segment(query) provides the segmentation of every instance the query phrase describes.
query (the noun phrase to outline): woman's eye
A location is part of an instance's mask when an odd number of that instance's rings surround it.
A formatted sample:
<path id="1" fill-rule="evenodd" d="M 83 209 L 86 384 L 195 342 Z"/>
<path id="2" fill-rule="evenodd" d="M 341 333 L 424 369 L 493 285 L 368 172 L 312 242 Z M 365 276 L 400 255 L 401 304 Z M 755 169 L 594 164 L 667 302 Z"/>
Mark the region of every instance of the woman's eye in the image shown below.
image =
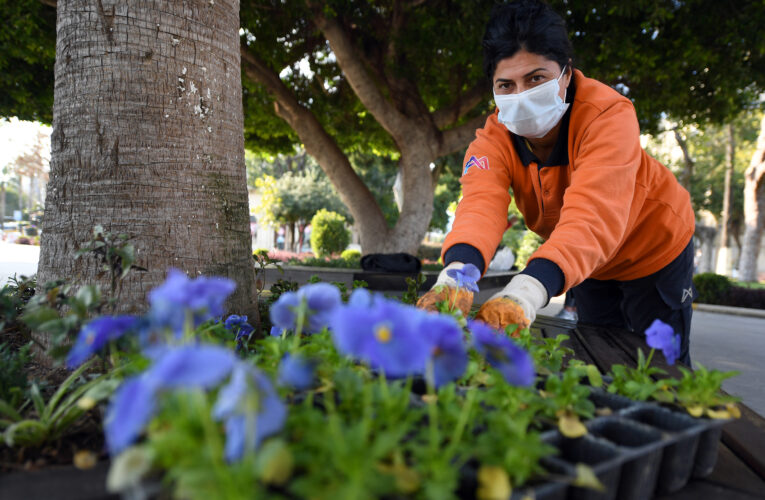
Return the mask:
<path id="1" fill-rule="evenodd" d="M 542 75 L 534 75 L 530 78 L 533 83 L 537 83 L 543 81 L 545 77 Z"/>

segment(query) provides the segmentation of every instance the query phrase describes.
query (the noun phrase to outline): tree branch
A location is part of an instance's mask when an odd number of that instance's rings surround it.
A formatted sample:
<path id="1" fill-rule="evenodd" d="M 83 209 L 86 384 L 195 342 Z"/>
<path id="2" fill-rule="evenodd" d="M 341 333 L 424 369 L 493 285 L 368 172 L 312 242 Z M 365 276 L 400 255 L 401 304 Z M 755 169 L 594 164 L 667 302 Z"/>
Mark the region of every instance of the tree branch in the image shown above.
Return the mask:
<path id="1" fill-rule="evenodd" d="M 312 112 L 300 104 L 288 87 L 283 83 L 276 72 L 260 59 L 249 51 L 245 44 L 240 47 L 242 69 L 247 77 L 265 87 L 275 100 L 274 105 L 276 114 L 287 122 L 295 131 L 303 144 L 307 153 L 314 157 L 335 187 L 356 221 L 371 228 L 377 228 L 383 232 L 387 230 L 387 225 L 381 210 L 367 187 L 352 168 L 348 159 L 331 136 L 325 130 Z"/>
<path id="2" fill-rule="evenodd" d="M 406 138 L 406 132 L 410 126 L 408 120 L 387 100 L 364 67 L 362 62 L 363 58 L 356 50 L 347 34 L 337 21 L 326 17 L 321 8 L 315 8 L 313 21 L 329 42 L 334 53 L 338 64 L 343 71 L 348 82 L 364 106 L 375 118 L 386 131 L 398 142 L 403 142 Z"/>
<path id="3" fill-rule="evenodd" d="M 57 1 L 55 0 L 38 0 L 44 5 L 49 6 L 55 8 L 57 7 Z"/>
<path id="4" fill-rule="evenodd" d="M 435 124 L 439 129 L 443 128 L 448 125 L 455 123 L 462 117 L 476 106 L 485 97 L 487 89 L 485 83 L 481 82 L 457 97 L 455 101 L 449 106 L 439 109 L 432 113 L 432 117 Z"/>
<path id="5" fill-rule="evenodd" d="M 450 154 L 463 148 L 474 138 L 476 129 L 481 127 L 486 121 L 490 113 L 476 117 L 469 120 L 465 123 L 457 127 L 447 130 L 442 133 L 442 138 L 438 152 L 438 157 Z"/>

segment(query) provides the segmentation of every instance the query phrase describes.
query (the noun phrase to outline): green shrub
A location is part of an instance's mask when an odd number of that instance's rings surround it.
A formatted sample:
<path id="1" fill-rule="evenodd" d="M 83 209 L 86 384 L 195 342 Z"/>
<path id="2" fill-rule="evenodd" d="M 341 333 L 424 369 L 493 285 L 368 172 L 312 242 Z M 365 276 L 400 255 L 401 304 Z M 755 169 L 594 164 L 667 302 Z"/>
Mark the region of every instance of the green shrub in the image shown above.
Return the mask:
<path id="1" fill-rule="evenodd" d="M 25 345 L 20 348 L 15 348 L 8 344 L 4 343 L 0 343 L 0 400 L 4 401 L 15 408 L 19 405 L 28 387 L 28 382 L 26 370 L 26 365 L 31 359 L 30 353 L 31 343 Z"/>
<path id="2" fill-rule="evenodd" d="M 430 260 L 436 262 L 441 256 L 441 252 L 442 248 L 441 244 L 434 245 L 422 243 L 419 247 L 417 253 L 417 257 L 423 260 Z"/>
<path id="3" fill-rule="evenodd" d="M 266 257 L 269 255 L 269 250 L 265 248 L 255 248 L 253 252 L 253 257 L 257 259 L 257 256 Z"/>
<path id="4" fill-rule="evenodd" d="M 324 209 L 320 209 L 313 217 L 311 221 L 312 228 L 310 242 L 312 250 L 317 257 L 323 257 L 340 252 L 346 248 L 350 241 L 350 233 L 345 226 L 346 220 L 341 214 Z"/>
<path id="5" fill-rule="evenodd" d="M 693 282 L 699 294 L 697 302 L 708 304 L 721 304 L 731 288 L 732 284 L 729 278 L 725 276 L 716 274 L 711 272 L 696 274 L 693 278 Z"/>
<path id="6" fill-rule="evenodd" d="M 361 252 L 355 249 L 346 249 L 341 254 L 341 259 L 351 264 L 360 264 Z"/>
<path id="7" fill-rule="evenodd" d="M 527 230 L 522 239 L 518 250 L 516 256 L 515 266 L 521 269 L 526 266 L 526 264 L 529 258 L 544 241 L 539 235 L 530 230 Z"/>

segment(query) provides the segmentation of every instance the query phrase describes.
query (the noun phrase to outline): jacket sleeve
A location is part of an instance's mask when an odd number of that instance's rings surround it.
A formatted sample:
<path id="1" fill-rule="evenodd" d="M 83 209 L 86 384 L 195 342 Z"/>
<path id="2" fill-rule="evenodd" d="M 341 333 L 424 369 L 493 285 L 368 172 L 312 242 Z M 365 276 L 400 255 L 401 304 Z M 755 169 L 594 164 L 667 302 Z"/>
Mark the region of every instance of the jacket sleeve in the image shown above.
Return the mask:
<path id="1" fill-rule="evenodd" d="M 493 257 L 498 245 L 507 226 L 507 212 L 511 198 L 509 192 L 511 181 L 507 162 L 508 158 L 488 139 L 485 130 L 478 130 L 477 139 L 468 147 L 463 165 L 463 174 L 460 180 L 462 187 L 462 198 L 458 205 L 452 227 L 442 246 L 442 256 L 454 245 L 462 243 L 478 249 L 483 257 L 485 273 Z"/>
<path id="2" fill-rule="evenodd" d="M 576 135 L 572 161 L 573 169 L 570 184 L 565 192 L 559 221 L 546 242 L 531 256 L 530 261 L 537 258 L 548 259 L 559 266 L 565 277 L 564 291 L 581 282 L 614 256 L 623 242 L 630 223 L 631 211 L 636 211 L 632 201 L 636 193 L 636 180 L 642 161 L 638 122 L 632 104 L 624 99 L 603 110 L 581 131 L 573 131 Z"/>

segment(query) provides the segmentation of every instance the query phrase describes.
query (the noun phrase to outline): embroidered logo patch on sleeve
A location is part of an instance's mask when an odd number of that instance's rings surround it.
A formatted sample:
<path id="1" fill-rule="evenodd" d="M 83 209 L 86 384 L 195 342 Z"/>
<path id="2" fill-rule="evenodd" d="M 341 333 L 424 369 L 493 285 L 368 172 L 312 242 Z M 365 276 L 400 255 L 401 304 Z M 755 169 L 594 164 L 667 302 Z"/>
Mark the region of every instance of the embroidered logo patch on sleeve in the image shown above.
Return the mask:
<path id="1" fill-rule="evenodd" d="M 487 170 L 489 169 L 489 159 L 485 156 L 478 158 L 475 156 L 471 156 L 465 165 L 462 176 L 463 175 L 467 174 L 469 169 L 474 166 L 478 168 L 478 169 Z"/>

